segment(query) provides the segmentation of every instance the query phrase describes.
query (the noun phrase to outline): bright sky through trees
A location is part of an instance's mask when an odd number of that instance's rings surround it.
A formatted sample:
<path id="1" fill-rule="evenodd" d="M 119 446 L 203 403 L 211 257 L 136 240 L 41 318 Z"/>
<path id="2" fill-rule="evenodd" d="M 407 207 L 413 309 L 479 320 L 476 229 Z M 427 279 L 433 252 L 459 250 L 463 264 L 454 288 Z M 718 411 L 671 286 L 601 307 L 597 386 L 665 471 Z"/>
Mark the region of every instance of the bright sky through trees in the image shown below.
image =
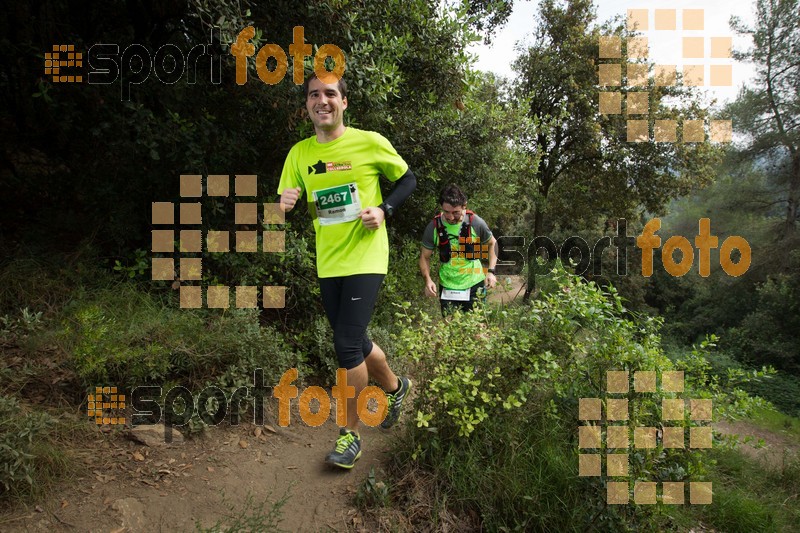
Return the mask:
<path id="1" fill-rule="evenodd" d="M 682 37 L 705 37 L 706 55 L 708 55 L 710 37 L 732 37 L 734 50 L 749 47 L 748 39 L 736 35 L 729 27 L 729 20 L 732 15 L 739 17 L 749 25 L 754 21 L 754 5 L 751 1 L 713 0 L 674 0 L 666 1 L 642 0 L 596 0 L 598 19 L 602 23 L 618 15 L 625 16 L 628 9 L 650 9 L 650 30 L 643 33 L 650 38 L 650 58 L 657 64 L 676 65 L 696 63 L 699 59 L 682 59 Z M 481 44 L 471 46 L 470 51 L 477 56 L 476 68 L 508 77 L 514 76 L 510 65 L 519 54 L 515 49 L 517 43 L 528 44 L 532 42 L 532 24 L 538 10 L 538 1 L 517 1 L 508 23 L 495 34 L 491 47 Z M 753 70 L 751 65 L 707 57 L 703 60 L 706 65 L 727 64 L 733 63 L 732 76 L 733 85 L 729 87 L 707 87 L 708 94 L 721 101 L 734 99 L 739 87 L 751 77 Z M 653 29 L 655 9 L 677 9 L 677 31 L 657 31 Z M 704 9 L 704 31 L 681 31 L 681 13 L 683 9 Z"/>

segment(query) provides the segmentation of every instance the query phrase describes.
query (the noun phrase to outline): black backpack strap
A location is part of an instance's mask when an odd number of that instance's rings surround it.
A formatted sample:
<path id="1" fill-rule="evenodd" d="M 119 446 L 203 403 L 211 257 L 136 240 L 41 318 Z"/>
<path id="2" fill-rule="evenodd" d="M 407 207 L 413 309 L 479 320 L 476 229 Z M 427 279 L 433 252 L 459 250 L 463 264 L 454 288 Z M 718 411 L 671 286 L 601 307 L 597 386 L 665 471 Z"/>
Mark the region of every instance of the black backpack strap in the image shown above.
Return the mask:
<path id="1" fill-rule="evenodd" d="M 434 218 L 434 229 L 436 232 L 438 239 L 439 258 L 442 263 L 446 263 L 450 261 L 451 253 L 450 238 L 445 227 L 441 220 L 441 214 L 437 214 Z"/>
<path id="2" fill-rule="evenodd" d="M 465 215 L 465 219 L 461 226 L 459 234 L 459 244 L 460 252 L 465 259 L 474 259 L 474 244 L 471 235 L 472 219 L 473 221 L 474 212 L 467 210 Z"/>

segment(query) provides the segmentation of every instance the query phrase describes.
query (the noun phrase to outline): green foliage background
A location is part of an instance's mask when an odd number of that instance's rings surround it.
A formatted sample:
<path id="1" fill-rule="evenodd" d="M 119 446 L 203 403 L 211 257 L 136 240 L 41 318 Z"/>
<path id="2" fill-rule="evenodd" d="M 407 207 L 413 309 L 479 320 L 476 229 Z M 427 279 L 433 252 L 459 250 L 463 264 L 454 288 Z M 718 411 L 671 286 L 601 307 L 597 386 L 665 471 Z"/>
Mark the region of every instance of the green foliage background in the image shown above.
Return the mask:
<path id="1" fill-rule="evenodd" d="M 275 382 L 287 367 L 300 367 L 308 378 L 331 379 L 337 365 L 318 295 L 311 221 L 304 205 L 287 217 L 285 254 L 203 254 L 203 284 L 286 285 L 287 307 L 279 310 L 180 310 L 173 283 L 150 280 L 151 201 L 179 202 L 180 174 L 257 174 L 259 202 L 272 202 L 288 148 L 314 132 L 304 115 L 302 91 L 288 79 L 270 87 L 259 80 L 251 60 L 246 85 L 236 85 L 229 45 L 244 26 L 256 27 L 255 48 L 274 42 L 288 51 L 293 27 L 302 25 L 313 48 L 332 42 L 346 53 L 350 126 L 378 131 L 388 138 L 418 176 L 418 189 L 390 223 L 391 263 L 369 332 L 403 370 L 414 372 L 420 384 L 414 424 L 398 442 L 398 479 L 416 466 L 435 477 L 437 508 L 476 512 L 486 529 L 541 528 L 553 522 L 563 529 L 642 529 L 681 526 L 681 516 L 627 507 L 609 511 L 602 505 L 602 485 L 576 477 L 575 418 L 577 398 L 597 396 L 606 369 L 686 369 L 693 393 L 713 397 L 720 415 L 740 416 L 759 401 L 749 400 L 743 390 L 765 397 L 789 415 L 800 413 L 800 261 L 797 223 L 800 200 L 800 75 L 795 53 L 800 40 L 798 0 L 757 0 L 753 27 L 734 20 L 735 29 L 757 45 L 736 54 L 757 64 L 757 78 L 726 108 L 708 108 L 692 89 L 649 87 L 657 102 L 650 119 L 733 118 L 735 144 L 627 143 L 623 116 L 600 115 L 596 102 L 599 33 L 631 36 L 618 21 L 598 21 L 590 0 L 543 0 L 533 23 L 534 42 L 520 50 L 512 81 L 472 69 L 467 49 L 471 42 L 489 41 L 510 15 L 513 1 L 355 0 L 244 2 L 189 0 L 152 3 L 115 0 L 76 8 L 75 2 L 51 0 L 11 5 L 0 17 L 0 218 L 0 347 L 10 355 L 0 362 L 2 494 L 23 497 L 46 476 L 57 476 L 62 462 L 53 439 L 35 438 L 63 430 L 62 416 L 31 406 L 53 372 L 66 376 L 57 387 L 68 405 L 79 407 L 85 387 L 104 381 L 120 384 L 215 385 L 226 391 L 250 383 L 253 367 L 265 368 L 265 380 Z M 627 274 L 617 273 L 613 247 L 593 260 L 602 270 L 576 277 L 560 264 L 535 267 L 533 253 L 523 274 L 542 274 L 524 306 L 485 310 L 449 323 L 439 320 L 437 302 L 424 298 L 416 266 L 422 230 L 435 213 L 438 190 L 447 182 L 459 183 L 496 235 L 550 236 L 557 244 L 576 234 L 589 243 L 614 234 L 622 218 L 633 236 L 655 215 L 663 218 L 662 238 L 696 235 L 698 218 L 712 218 L 712 234 L 744 236 L 752 245 L 752 264 L 745 277 L 731 278 L 715 267 L 710 277 L 666 275 L 657 252 L 653 277 L 641 277 L 638 249 L 630 248 Z M 185 77 L 170 86 L 151 77 L 122 97 L 129 74 L 111 84 L 54 84 L 43 74 L 44 52 L 63 42 L 85 51 L 95 43 L 140 44 L 152 52 L 169 43 L 186 52 L 201 42 L 220 57 L 221 83 L 212 83 L 209 63 L 200 61 L 192 84 Z M 735 466 L 723 450 L 720 470 L 694 453 L 635 453 L 634 476 L 667 479 L 734 474 Z M 694 518 L 730 531 L 761 518 L 770 525 L 792 523 L 780 508 L 759 509 L 746 495 L 722 490 L 719 498 L 737 512 L 711 511 Z M 232 230 L 236 198 L 203 198 L 203 230 Z M 638 423 L 654 423 L 661 397 L 655 393 L 636 414 Z M 797 491 L 791 467 L 767 491 Z M 371 479 L 372 502 L 403 502 Z M 202 423 L 193 418 L 190 430 L 202 430 Z"/>

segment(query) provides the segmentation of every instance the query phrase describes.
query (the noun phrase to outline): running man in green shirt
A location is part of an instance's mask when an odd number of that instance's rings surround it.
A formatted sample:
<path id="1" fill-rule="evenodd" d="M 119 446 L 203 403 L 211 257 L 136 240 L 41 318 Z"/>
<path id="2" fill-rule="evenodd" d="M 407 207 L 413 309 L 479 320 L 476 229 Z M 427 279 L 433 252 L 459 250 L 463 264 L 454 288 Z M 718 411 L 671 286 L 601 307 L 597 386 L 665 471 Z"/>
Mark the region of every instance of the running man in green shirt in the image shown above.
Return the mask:
<path id="1" fill-rule="evenodd" d="M 343 118 L 348 105 L 346 83 L 342 78 L 337 83 L 327 84 L 312 74 L 304 85 L 306 108 L 315 130 L 315 135 L 294 145 L 287 156 L 277 191 L 283 211 L 291 211 L 302 195 L 308 201 L 316 236 L 317 269 L 323 306 L 334 333 L 334 345 L 340 367 L 346 369 L 348 386 L 355 387 L 355 396 L 346 401 L 347 418 L 333 450 L 325 460 L 330 464 L 349 469 L 361 455 L 361 441 L 358 429 L 357 398 L 372 377 L 387 392 L 388 414 L 380 426 L 386 430 L 398 420 L 403 401 L 411 387 L 411 381 L 405 377 L 398 378 L 388 366 L 385 353 L 368 338 L 366 330 L 372 315 L 381 283 L 388 270 L 388 238 L 385 222 L 416 188 L 416 179 L 389 141 L 376 132 L 358 130 L 344 125 Z M 396 184 L 386 199 L 382 198 L 379 182 L 381 175 Z"/>
<path id="2" fill-rule="evenodd" d="M 438 293 L 443 315 L 456 309 L 467 311 L 473 308 L 477 300 L 485 298 L 485 287 L 494 288 L 496 284 L 496 275 L 495 268 L 497 261 L 495 246 L 496 240 L 484 220 L 471 211 L 467 210 L 467 196 L 455 185 L 449 185 L 442 190 L 439 199 L 441 210 L 424 230 L 419 265 L 425 284 L 425 295 L 431 297 L 437 297 L 436 285 L 430 276 L 431 260 L 434 250 L 438 250 L 438 254 L 441 264 L 439 269 L 440 287 Z M 485 273 L 480 258 L 488 259 L 488 269 Z"/>

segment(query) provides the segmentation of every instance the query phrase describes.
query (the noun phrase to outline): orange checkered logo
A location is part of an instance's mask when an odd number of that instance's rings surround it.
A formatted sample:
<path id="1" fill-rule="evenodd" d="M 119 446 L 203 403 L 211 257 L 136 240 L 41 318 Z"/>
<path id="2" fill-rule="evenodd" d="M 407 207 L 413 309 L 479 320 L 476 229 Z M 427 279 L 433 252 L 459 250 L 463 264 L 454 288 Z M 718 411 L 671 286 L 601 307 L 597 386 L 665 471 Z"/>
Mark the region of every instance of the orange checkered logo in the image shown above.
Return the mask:
<path id="1" fill-rule="evenodd" d="M 688 428 L 688 449 L 712 448 L 712 427 L 701 424 L 712 420 L 712 399 L 693 399 L 687 400 L 683 398 L 663 398 L 661 408 L 662 425 L 658 427 L 640 427 L 629 424 L 631 408 L 628 398 L 620 397 L 629 393 L 629 371 L 608 371 L 606 375 L 606 396 L 602 398 L 580 398 L 579 403 L 579 420 L 586 422 L 578 427 L 579 447 L 579 477 L 602 477 L 604 462 L 607 481 L 607 504 L 630 504 L 631 492 L 635 504 L 685 504 L 687 487 L 691 504 L 712 504 L 712 482 L 656 482 L 624 479 L 629 477 L 629 452 L 632 443 L 634 449 L 686 449 L 685 414 L 696 425 Z M 635 371 L 634 376 L 634 391 L 638 393 L 657 393 L 657 371 Z M 661 372 L 660 391 L 668 393 L 682 393 L 684 389 L 684 373 L 680 371 Z"/>
<path id="2" fill-rule="evenodd" d="M 82 75 L 67 74 L 65 69 L 83 66 L 83 53 L 74 51 L 74 45 L 57 44 L 52 46 L 52 52 L 46 52 L 45 57 L 44 74 L 50 76 L 53 83 L 80 83 L 84 80 Z"/>
<path id="3" fill-rule="evenodd" d="M 126 398 L 124 394 L 118 394 L 117 387 L 107 386 L 99 386 L 94 388 L 94 393 L 89 393 L 87 399 L 87 414 L 89 418 L 94 418 L 96 425 L 123 425 L 127 422 L 124 415 L 124 411 L 126 404 Z"/>
<path id="4" fill-rule="evenodd" d="M 152 230 L 152 252 L 158 254 L 174 254 L 177 240 L 179 254 L 178 267 L 180 286 L 180 308 L 203 308 L 203 294 L 208 308 L 230 308 L 230 287 L 221 285 L 207 286 L 184 284 L 185 281 L 202 281 L 202 258 L 197 256 L 203 251 L 214 253 L 231 253 L 231 238 L 233 237 L 235 253 L 282 253 L 285 249 L 285 231 L 259 231 L 247 229 L 232 232 L 211 230 L 204 232 L 199 228 L 202 221 L 201 202 L 192 200 L 203 197 L 203 180 L 201 175 L 180 175 L 180 195 L 184 200 L 177 206 L 180 225 L 198 227 L 193 229 L 165 229 L 175 223 L 176 205 L 171 202 L 152 202 L 152 223 L 160 228 Z M 240 308 L 257 308 L 260 291 L 264 308 L 285 308 L 285 286 L 235 286 L 235 307 Z M 174 257 L 152 257 L 152 280 L 175 280 L 176 262 Z M 259 204 L 252 202 L 237 202 L 235 206 L 235 224 L 253 226 L 258 224 Z M 206 179 L 206 195 L 213 197 L 230 197 L 230 175 L 208 175 Z M 234 181 L 235 197 L 253 197 L 257 195 L 257 175 L 236 175 Z M 264 203 L 263 208 L 264 224 L 281 225 L 285 223 L 284 213 L 277 203 Z"/>
<path id="5" fill-rule="evenodd" d="M 648 142 L 652 139 L 656 142 L 676 142 L 693 143 L 706 141 L 706 126 L 702 119 L 666 120 L 653 119 L 650 113 L 659 107 L 653 88 L 679 85 L 699 87 L 706 86 L 732 86 L 731 36 L 704 37 L 704 9 L 627 9 L 627 30 L 641 33 L 624 39 L 615 35 L 605 35 L 599 37 L 599 57 L 601 62 L 598 67 L 599 84 L 602 88 L 599 93 L 600 114 L 617 115 L 626 114 L 627 142 Z M 677 31 L 678 12 L 680 12 L 683 65 L 657 65 L 651 70 L 648 64 L 650 40 Z M 708 138 L 711 142 L 730 143 L 732 139 L 732 122 L 728 120 L 710 120 L 708 126 Z"/>

